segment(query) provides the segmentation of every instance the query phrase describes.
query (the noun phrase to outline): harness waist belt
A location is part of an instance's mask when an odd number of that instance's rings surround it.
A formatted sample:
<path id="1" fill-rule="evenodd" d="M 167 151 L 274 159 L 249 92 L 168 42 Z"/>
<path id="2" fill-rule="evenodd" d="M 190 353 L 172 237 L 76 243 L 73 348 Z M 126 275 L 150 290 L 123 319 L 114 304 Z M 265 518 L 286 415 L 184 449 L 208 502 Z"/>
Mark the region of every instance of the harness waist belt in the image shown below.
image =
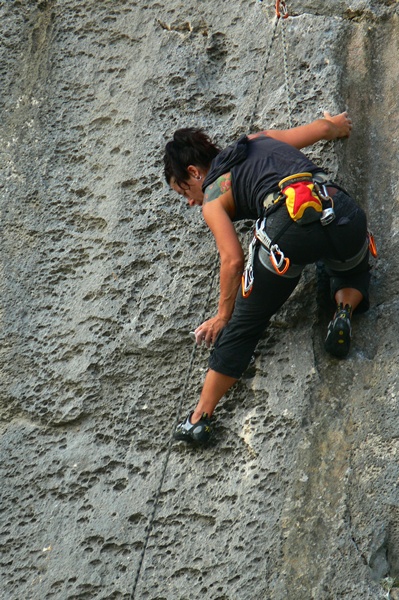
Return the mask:
<path id="1" fill-rule="evenodd" d="M 315 183 L 324 185 L 329 186 L 333 186 L 334 190 L 333 194 L 335 194 L 335 190 L 334 185 L 331 181 L 331 178 L 323 171 L 319 171 L 313 174 L 312 173 L 312 178 Z M 266 209 L 273 205 L 280 196 L 281 193 L 280 190 L 275 190 L 268 193 L 265 197 L 262 204 L 265 210 Z"/>

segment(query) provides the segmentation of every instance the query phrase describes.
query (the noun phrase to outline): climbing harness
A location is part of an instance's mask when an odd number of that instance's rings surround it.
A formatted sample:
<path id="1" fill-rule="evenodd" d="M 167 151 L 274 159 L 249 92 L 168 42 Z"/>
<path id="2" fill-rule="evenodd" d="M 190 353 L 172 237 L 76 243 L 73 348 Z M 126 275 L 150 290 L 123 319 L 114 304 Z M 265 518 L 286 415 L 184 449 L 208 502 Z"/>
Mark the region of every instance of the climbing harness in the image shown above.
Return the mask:
<path id="1" fill-rule="evenodd" d="M 290 225 L 295 222 L 299 225 L 307 224 L 318 221 L 325 227 L 332 223 L 335 218 L 334 206 L 333 201 L 327 190 L 328 185 L 331 184 L 326 173 L 320 171 L 315 174 L 307 173 L 300 173 L 289 176 L 278 182 L 279 190 L 272 192 L 266 196 L 263 204 L 265 209 L 264 216 L 256 221 L 253 237 L 249 245 L 248 260 L 242 278 L 242 293 L 245 298 L 249 296 L 252 290 L 254 281 L 254 272 L 253 268 L 256 251 L 259 250 L 259 257 L 262 263 L 267 268 L 271 267 L 265 260 L 265 252 L 268 257 L 272 267 L 278 275 L 289 277 L 296 277 L 303 268 L 296 265 L 292 265 L 290 260 L 278 246 L 277 241 Z M 272 240 L 266 232 L 267 217 L 285 202 L 288 213 L 291 218 L 279 233 Z"/>
<path id="2" fill-rule="evenodd" d="M 269 193 L 264 201 L 265 215 L 256 222 L 253 237 L 249 245 L 248 258 L 242 278 L 242 295 L 246 298 L 250 295 L 254 282 L 254 262 L 257 251 L 261 265 L 270 270 L 270 264 L 278 275 L 292 278 L 298 276 L 304 267 L 300 265 L 292 264 L 290 260 L 278 246 L 277 241 L 293 222 L 300 225 L 318 221 L 323 226 L 335 253 L 340 259 L 324 259 L 325 266 L 335 271 L 347 271 L 359 265 L 365 257 L 368 249 L 375 259 L 378 255 L 374 237 L 370 229 L 362 247 L 358 253 L 349 259 L 341 258 L 339 250 L 328 233 L 328 227 L 335 219 L 334 203 L 327 189 L 330 185 L 338 189 L 343 189 L 329 181 L 327 174 L 321 171 L 313 175 L 309 173 L 296 174 L 283 179 L 279 182 L 280 192 Z M 291 218 L 278 234 L 272 240 L 266 232 L 267 216 L 284 203 Z M 310 216 L 306 217 L 306 213 L 310 210 Z"/>

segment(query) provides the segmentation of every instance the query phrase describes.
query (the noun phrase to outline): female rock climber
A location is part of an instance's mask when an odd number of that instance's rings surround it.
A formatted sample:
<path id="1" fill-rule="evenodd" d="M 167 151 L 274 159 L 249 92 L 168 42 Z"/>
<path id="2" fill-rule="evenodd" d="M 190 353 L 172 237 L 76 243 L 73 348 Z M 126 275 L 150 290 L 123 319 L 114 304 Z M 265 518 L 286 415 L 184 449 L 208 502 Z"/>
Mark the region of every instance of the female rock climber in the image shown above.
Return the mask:
<path id="1" fill-rule="evenodd" d="M 217 314 L 197 327 L 195 333 L 197 344 L 214 345 L 200 398 L 196 406 L 174 432 L 175 439 L 205 443 L 210 436 L 210 418 L 219 400 L 240 377 L 248 365 L 256 346 L 271 317 L 285 302 L 298 284 L 303 266 L 322 260 L 330 277 L 331 294 L 336 304 L 336 311 L 328 327 L 324 348 L 334 356 L 343 357 L 348 354 L 351 337 L 351 317 L 354 310 L 365 311 L 368 307 L 369 268 L 367 223 L 365 213 L 343 189 L 329 180 L 319 167 L 299 150 L 318 141 L 349 137 L 353 125 L 347 112 L 334 116 L 329 114 L 306 125 L 284 130 L 268 130 L 243 137 L 223 150 L 216 146 L 202 129 L 188 128 L 177 130 L 165 149 L 164 163 L 166 180 L 173 190 L 185 198 L 190 206 L 202 205 L 202 214 L 215 239 L 220 257 L 220 291 Z M 233 224 L 240 219 L 257 219 L 258 238 L 252 246 L 253 262 L 248 268 L 243 290 L 240 285 L 244 266 L 244 254 Z M 314 202 L 317 209 L 308 211 L 311 218 L 306 218 L 307 207 L 312 208 Z M 286 188 L 280 181 L 289 178 Z M 291 198 L 291 213 L 288 203 Z"/>

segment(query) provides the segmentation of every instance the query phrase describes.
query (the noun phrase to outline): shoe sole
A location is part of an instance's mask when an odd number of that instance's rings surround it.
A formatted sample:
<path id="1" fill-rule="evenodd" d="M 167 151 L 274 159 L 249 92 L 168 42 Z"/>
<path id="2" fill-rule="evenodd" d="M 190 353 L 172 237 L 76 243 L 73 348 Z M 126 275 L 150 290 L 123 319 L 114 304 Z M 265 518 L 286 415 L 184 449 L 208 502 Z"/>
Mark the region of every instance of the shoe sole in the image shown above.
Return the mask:
<path id="1" fill-rule="evenodd" d="M 196 439 L 189 435 L 178 434 L 174 434 L 173 437 L 175 441 L 182 441 L 189 444 L 194 445 L 206 445 L 209 440 L 210 436 L 209 434 L 206 438 L 200 439 Z"/>
<path id="2" fill-rule="evenodd" d="M 188 443 L 197 444 L 206 444 L 209 440 L 211 434 L 210 430 L 209 425 L 202 427 L 199 432 L 197 427 L 197 435 L 194 434 L 195 428 L 194 426 L 192 430 L 186 432 L 174 431 L 173 438 L 177 441 L 183 441 Z"/>
<path id="3" fill-rule="evenodd" d="M 327 336 L 324 346 L 326 351 L 339 358 L 345 357 L 349 352 L 351 337 L 351 331 L 350 326 L 344 319 L 337 319 L 331 332 Z"/>

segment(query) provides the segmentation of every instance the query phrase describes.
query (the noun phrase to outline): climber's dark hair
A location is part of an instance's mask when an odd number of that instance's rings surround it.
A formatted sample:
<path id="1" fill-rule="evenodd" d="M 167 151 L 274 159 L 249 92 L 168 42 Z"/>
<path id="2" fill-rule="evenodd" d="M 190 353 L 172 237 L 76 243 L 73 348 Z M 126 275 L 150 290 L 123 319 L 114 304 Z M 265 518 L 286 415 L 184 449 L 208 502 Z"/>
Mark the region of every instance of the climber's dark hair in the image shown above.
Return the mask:
<path id="1" fill-rule="evenodd" d="M 206 133 L 200 128 L 180 128 L 174 133 L 173 140 L 168 142 L 165 147 L 164 164 L 164 172 L 167 183 L 170 184 L 172 176 L 178 185 L 183 187 L 189 176 L 187 167 L 191 165 L 208 169 L 213 158 L 220 152 L 220 148 L 214 144 Z"/>

